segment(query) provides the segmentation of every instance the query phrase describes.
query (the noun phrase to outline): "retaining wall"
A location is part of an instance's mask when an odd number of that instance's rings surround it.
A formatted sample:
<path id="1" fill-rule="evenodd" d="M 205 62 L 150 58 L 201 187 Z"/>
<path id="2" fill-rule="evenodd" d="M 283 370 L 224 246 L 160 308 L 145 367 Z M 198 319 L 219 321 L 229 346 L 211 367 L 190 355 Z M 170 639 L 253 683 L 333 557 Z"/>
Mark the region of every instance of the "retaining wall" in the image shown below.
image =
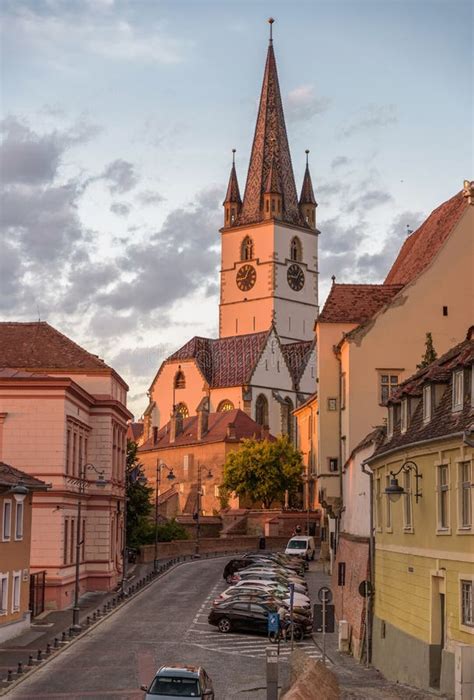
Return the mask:
<path id="1" fill-rule="evenodd" d="M 227 552 L 231 553 L 236 551 L 241 552 L 258 550 L 261 538 L 254 536 L 236 536 L 238 537 L 218 538 L 200 538 L 200 554 Z M 159 559 L 194 554 L 196 542 L 195 540 L 179 540 L 170 542 L 158 542 L 158 555 Z M 265 537 L 265 549 L 270 550 L 279 550 L 283 551 L 287 543 L 287 537 L 272 537 Z M 140 548 L 139 563 L 147 563 L 153 561 L 155 549 L 153 545 L 145 545 Z"/>

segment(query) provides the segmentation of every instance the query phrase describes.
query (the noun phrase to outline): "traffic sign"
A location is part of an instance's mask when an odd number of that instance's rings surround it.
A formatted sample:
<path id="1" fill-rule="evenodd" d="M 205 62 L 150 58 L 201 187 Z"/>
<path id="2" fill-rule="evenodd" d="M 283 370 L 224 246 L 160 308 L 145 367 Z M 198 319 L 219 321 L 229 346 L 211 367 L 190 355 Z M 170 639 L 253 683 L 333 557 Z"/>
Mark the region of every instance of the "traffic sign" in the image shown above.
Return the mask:
<path id="1" fill-rule="evenodd" d="M 366 580 L 365 580 L 360 583 L 358 590 L 360 595 L 365 598 L 369 597 L 373 595 L 373 587 L 370 581 Z"/>
<path id="2" fill-rule="evenodd" d="M 332 594 L 331 589 L 326 586 L 324 586 L 319 589 L 318 594 L 318 599 L 319 599 L 321 603 L 326 602 L 327 604 L 332 602 Z"/>
<path id="3" fill-rule="evenodd" d="M 268 631 L 269 633 L 273 632 L 277 633 L 279 631 L 280 623 L 280 617 L 278 613 L 270 613 L 268 616 Z"/>
<path id="4" fill-rule="evenodd" d="M 323 622 L 323 604 L 314 604 L 313 609 L 313 631 L 321 633 L 333 633 L 335 630 L 335 608 L 334 604 L 325 604 L 325 626 Z"/>

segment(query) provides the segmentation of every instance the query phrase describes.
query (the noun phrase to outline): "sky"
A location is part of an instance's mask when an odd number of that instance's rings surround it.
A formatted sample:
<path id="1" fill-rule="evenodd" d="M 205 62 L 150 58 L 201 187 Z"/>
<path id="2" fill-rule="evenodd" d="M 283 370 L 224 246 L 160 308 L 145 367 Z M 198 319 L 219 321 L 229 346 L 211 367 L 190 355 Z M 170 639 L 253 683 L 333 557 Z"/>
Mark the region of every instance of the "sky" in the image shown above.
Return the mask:
<path id="1" fill-rule="evenodd" d="M 1 0 L 0 320 L 45 320 L 117 369 L 130 386 L 129 403 L 137 418 L 147 405 L 147 390 L 162 360 L 194 335 L 217 337 L 220 228 L 223 222 L 222 205 L 230 169 L 232 148 L 236 148 L 236 168 L 243 193 L 268 42 L 268 17 L 274 16 L 274 44 L 297 189 L 301 187 L 306 147 L 310 150 L 310 165 L 318 207 L 320 300 L 323 304 L 334 274 L 338 282 L 382 282 L 404 239 L 437 206 L 461 189 L 464 179 L 473 179 L 472 126 L 472 3 L 462 0 L 273 0 Z"/>

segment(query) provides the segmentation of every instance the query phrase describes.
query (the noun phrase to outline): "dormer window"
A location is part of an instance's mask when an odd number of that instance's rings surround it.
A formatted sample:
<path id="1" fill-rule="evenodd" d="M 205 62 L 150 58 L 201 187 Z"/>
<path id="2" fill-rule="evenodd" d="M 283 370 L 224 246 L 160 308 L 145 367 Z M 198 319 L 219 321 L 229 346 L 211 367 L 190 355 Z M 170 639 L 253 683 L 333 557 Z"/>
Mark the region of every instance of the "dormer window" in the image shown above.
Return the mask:
<path id="1" fill-rule="evenodd" d="M 457 411 L 462 410 L 463 406 L 463 397 L 464 381 L 463 370 L 458 370 L 453 373 L 453 411 Z"/>
<path id="2" fill-rule="evenodd" d="M 401 425 L 400 429 L 402 433 L 405 433 L 407 429 L 408 425 L 408 399 L 404 398 L 401 403 Z"/>
<path id="3" fill-rule="evenodd" d="M 423 388 L 423 421 L 426 425 L 431 419 L 431 409 L 432 405 L 431 392 L 431 385 L 425 385 Z"/>

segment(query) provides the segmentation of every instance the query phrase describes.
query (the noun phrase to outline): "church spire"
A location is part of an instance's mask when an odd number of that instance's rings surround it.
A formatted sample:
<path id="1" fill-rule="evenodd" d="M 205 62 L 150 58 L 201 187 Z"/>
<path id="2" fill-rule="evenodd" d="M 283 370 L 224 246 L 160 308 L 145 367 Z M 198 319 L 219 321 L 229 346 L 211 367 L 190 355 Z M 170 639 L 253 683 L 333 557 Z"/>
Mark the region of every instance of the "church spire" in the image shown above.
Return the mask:
<path id="1" fill-rule="evenodd" d="M 270 18 L 270 36 L 257 119 L 242 208 L 237 223 L 243 225 L 262 221 L 265 217 L 264 197 L 270 173 L 273 169 L 273 179 L 280 182 L 281 198 L 281 213 L 279 217 L 282 221 L 299 225 L 305 225 L 298 206 L 298 201 L 288 142 L 273 45 L 272 28 L 274 20 Z"/>
<path id="2" fill-rule="evenodd" d="M 309 226 L 314 229 L 316 228 L 316 222 L 315 211 L 317 204 L 314 194 L 311 177 L 309 169 L 309 161 L 308 163 L 309 150 L 306 150 L 306 167 L 299 202 L 300 211 L 305 223 Z"/>
<path id="3" fill-rule="evenodd" d="M 225 199 L 223 203 L 225 212 L 225 218 L 224 227 L 233 226 L 240 212 L 242 203 L 239 188 L 235 165 L 235 155 L 236 149 L 232 149 L 232 166 L 227 190 Z"/>

